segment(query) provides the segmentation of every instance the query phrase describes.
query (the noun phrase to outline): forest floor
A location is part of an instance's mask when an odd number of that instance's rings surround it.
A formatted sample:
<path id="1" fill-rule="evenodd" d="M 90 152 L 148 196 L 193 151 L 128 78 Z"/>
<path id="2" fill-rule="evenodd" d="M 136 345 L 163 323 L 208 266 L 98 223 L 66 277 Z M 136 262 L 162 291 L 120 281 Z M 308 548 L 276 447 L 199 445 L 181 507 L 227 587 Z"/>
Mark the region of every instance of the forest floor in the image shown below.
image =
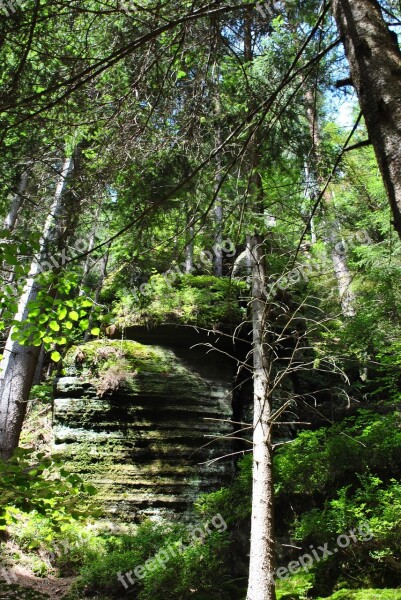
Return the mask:
<path id="1" fill-rule="evenodd" d="M 8 577 L 9 581 L 16 580 L 12 585 L 0 580 L 0 600 L 60 600 L 68 593 L 75 577 L 69 577 L 59 578 L 53 577 L 39 578 L 32 574 L 33 573 L 21 565 L 8 569 Z"/>

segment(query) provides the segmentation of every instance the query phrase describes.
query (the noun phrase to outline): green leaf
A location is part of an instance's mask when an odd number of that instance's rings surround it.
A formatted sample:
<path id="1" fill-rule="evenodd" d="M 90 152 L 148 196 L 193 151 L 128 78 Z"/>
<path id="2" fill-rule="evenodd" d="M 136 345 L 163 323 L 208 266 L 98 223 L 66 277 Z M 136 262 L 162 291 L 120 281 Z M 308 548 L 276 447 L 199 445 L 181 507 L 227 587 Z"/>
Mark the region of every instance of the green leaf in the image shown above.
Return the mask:
<path id="1" fill-rule="evenodd" d="M 89 300 L 86 299 L 81 302 L 81 306 L 84 308 L 88 308 L 92 307 L 93 303 Z"/>
<path id="2" fill-rule="evenodd" d="M 100 334 L 100 328 L 96 327 L 94 327 L 93 329 L 92 327 L 91 333 L 92 335 L 97 336 Z"/>
<path id="3" fill-rule="evenodd" d="M 89 325 L 89 319 L 82 319 L 79 324 L 80 328 L 82 331 L 86 331 L 88 329 Z"/>
<path id="4" fill-rule="evenodd" d="M 53 331 L 58 332 L 60 330 L 60 326 L 57 322 L 53 320 L 54 321 L 50 321 L 49 326 Z"/>
<path id="5" fill-rule="evenodd" d="M 79 317 L 78 313 L 74 310 L 69 312 L 69 318 L 73 321 L 78 321 Z"/>
<path id="6" fill-rule="evenodd" d="M 55 362 L 57 363 L 58 362 L 61 360 L 61 356 L 59 352 L 57 351 L 53 351 L 51 354 L 51 359 Z"/>
<path id="7" fill-rule="evenodd" d="M 67 315 L 67 309 L 63 306 L 61 307 L 60 307 L 57 313 L 58 318 L 59 320 L 63 320 Z"/>

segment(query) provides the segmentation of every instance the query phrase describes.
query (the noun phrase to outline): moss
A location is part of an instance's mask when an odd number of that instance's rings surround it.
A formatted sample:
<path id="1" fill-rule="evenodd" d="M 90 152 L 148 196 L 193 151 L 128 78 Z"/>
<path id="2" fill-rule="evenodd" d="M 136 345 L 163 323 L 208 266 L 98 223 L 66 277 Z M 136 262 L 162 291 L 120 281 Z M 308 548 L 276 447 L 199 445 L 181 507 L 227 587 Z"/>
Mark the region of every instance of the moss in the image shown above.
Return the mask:
<path id="1" fill-rule="evenodd" d="M 401 589 L 363 589 L 361 590 L 341 590 L 337 592 L 328 598 L 322 598 L 317 600 L 401 600 Z"/>
<path id="2" fill-rule="evenodd" d="M 174 360 L 161 350 L 132 341 L 124 341 L 103 339 L 90 342 L 84 345 L 73 346 L 66 355 L 65 364 L 68 367 L 73 367 L 82 372 L 86 369 L 93 371 L 99 371 L 113 366 L 117 366 L 123 363 L 130 369 L 138 372 L 161 373 L 168 374 L 174 365 Z"/>
<path id="3" fill-rule="evenodd" d="M 120 518 L 135 520 L 141 511 L 156 511 L 161 507 L 182 512 L 201 490 L 221 485 L 224 470 L 220 465 L 206 468 L 203 463 L 210 458 L 212 450 L 209 446 L 204 447 L 204 434 L 222 433 L 224 426 L 217 422 L 205 422 L 205 417 L 225 418 L 231 414 L 229 405 L 221 400 L 227 390 L 216 391 L 207 380 L 203 379 L 178 359 L 172 351 L 159 347 L 143 345 L 133 341 L 98 340 L 70 349 L 67 358 L 68 377 L 59 379 L 54 414 L 55 450 L 61 453 L 67 470 L 77 473 L 98 489 L 97 504 Z M 123 375 L 120 390 L 118 385 L 106 387 L 110 393 L 99 394 L 99 386 L 110 380 L 114 382 L 116 372 Z M 231 447 L 228 440 L 220 451 L 229 453 Z"/>
<path id="4" fill-rule="evenodd" d="M 241 323 L 246 313 L 247 300 L 244 306 L 244 296 L 250 295 L 247 283 L 234 279 L 217 277 L 210 275 L 192 275 L 188 274 L 178 277 L 173 281 L 168 281 L 160 274 L 151 276 L 148 285 L 148 292 L 145 296 L 137 292 L 125 294 L 114 306 L 115 324 L 120 327 L 125 327 L 137 325 L 153 325 L 167 323 L 193 324 L 209 328 L 213 326 L 223 326 L 232 327 Z"/>
<path id="5" fill-rule="evenodd" d="M 140 375 L 159 374 L 169 377 L 172 372 L 179 374 L 180 369 L 171 356 L 162 350 L 132 341 L 123 341 L 102 339 L 93 341 L 83 345 L 72 347 L 66 355 L 65 364 L 67 373 L 76 373 L 80 374 L 80 379 L 92 384 L 95 388 L 99 397 L 115 392 L 121 389 L 130 389 L 135 392 L 139 392 L 139 388 L 143 389 L 143 383 L 139 386 L 137 379 Z M 79 381 L 75 385 L 79 385 Z"/>

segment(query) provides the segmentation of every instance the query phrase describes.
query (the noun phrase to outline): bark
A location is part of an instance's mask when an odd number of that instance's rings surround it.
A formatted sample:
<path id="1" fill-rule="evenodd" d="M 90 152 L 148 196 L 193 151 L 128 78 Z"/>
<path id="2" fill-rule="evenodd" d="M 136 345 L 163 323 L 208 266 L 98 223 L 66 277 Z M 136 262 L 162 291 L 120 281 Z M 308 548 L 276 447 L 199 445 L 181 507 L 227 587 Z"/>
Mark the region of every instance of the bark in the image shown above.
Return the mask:
<path id="1" fill-rule="evenodd" d="M 26 190 L 28 183 L 28 173 L 26 170 L 22 173 L 17 191 L 12 198 L 9 211 L 4 220 L 3 227 L 10 232 L 14 231 L 18 216 L 23 200 L 23 196 Z M 2 267 L 3 273 L 2 271 L 1 277 L 5 284 L 12 284 L 15 277 L 15 272 L 9 265 L 3 262 Z M 3 307 L 0 311 L 0 319 L 4 311 Z"/>
<path id="2" fill-rule="evenodd" d="M 336 220 L 333 224 L 333 228 L 329 234 L 328 239 L 331 250 L 331 254 L 339 295 L 342 312 L 345 317 L 351 317 L 355 316 L 356 312 L 355 306 L 356 302 L 356 297 L 351 288 L 352 282 L 352 275 L 349 269 L 347 260 L 343 248 L 344 248 L 343 241 L 340 237 L 341 235 L 341 229 L 338 222 Z"/>
<path id="3" fill-rule="evenodd" d="M 95 305 L 98 304 L 103 286 L 103 284 L 107 274 L 107 268 L 109 257 L 109 248 L 107 252 L 103 257 L 101 265 L 101 271 L 100 276 L 96 290 L 94 301 Z M 92 310 L 89 319 L 89 325 L 87 330 L 84 336 L 84 344 L 90 340 L 92 327 L 93 327 L 93 312 Z"/>
<path id="4" fill-rule="evenodd" d="M 365 120 L 369 136 L 373 146 L 389 199 L 394 221 L 394 227 L 401 238 L 401 53 L 397 42 L 384 21 L 379 4 L 376 0 L 332 0 L 333 12 L 342 38 L 349 63 L 351 76 Z"/>
<path id="5" fill-rule="evenodd" d="M 11 329 L 5 346 L 4 357 L 1 363 L 0 384 L 0 457 L 7 460 L 18 446 L 20 434 L 26 412 L 27 404 L 35 373 L 40 353 L 40 347 L 22 346 L 12 340 L 13 329 Z M 40 250 L 32 262 L 28 278 L 20 299 L 15 320 L 22 322 L 28 318 L 28 303 L 36 299 L 39 289 L 36 278 L 41 271 L 41 262 L 45 257 L 48 244 L 52 237 L 55 222 L 61 211 L 63 200 L 63 195 L 66 188 L 67 178 L 73 166 L 72 158 L 68 158 L 64 163 L 59 181 L 57 185 L 53 203 L 46 221 L 40 243 Z"/>
<path id="6" fill-rule="evenodd" d="M 90 272 L 93 265 L 92 251 L 95 246 L 96 238 L 96 233 L 97 233 L 101 210 L 101 205 L 99 205 L 97 210 L 95 214 L 95 224 L 92 230 L 87 250 L 88 254 L 85 260 L 80 288 L 79 292 L 79 296 L 83 296 L 85 293 L 85 286 L 88 282 Z"/>
<path id="7" fill-rule="evenodd" d="M 217 230 L 215 238 L 214 255 L 214 273 L 216 277 L 223 277 L 223 262 L 222 239 L 223 208 L 221 200 L 219 197 L 216 199 L 215 212 L 216 230 Z"/>
<path id="8" fill-rule="evenodd" d="M 275 600 L 275 586 L 273 577 L 274 569 L 274 528 L 273 505 L 274 494 L 273 479 L 273 455 L 270 418 L 272 410 L 269 386 L 270 376 L 270 366 L 268 358 L 267 346 L 264 342 L 264 326 L 266 303 L 263 292 L 266 281 L 266 273 L 263 242 L 259 236 L 253 235 L 250 241 L 250 249 L 252 257 L 252 313 L 253 335 L 253 373 L 254 395 L 253 440 L 253 473 L 250 564 L 248 587 L 246 600 Z"/>
<path id="9" fill-rule="evenodd" d="M 222 243 L 223 221 L 223 206 L 222 199 L 220 195 L 221 175 L 221 157 L 218 153 L 216 166 L 215 185 L 215 189 L 216 197 L 214 210 L 216 230 L 213 262 L 214 264 L 214 274 L 218 277 L 223 277 L 223 258 Z M 215 93 L 215 114 L 218 121 L 221 117 L 221 105 L 218 87 Z M 221 143 L 221 133 L 220 124 L 217 124 L 215 144 L 218 148 Z M 215 85 L 218 86 L 218 80 Z M 217 70 L 216 65 L 215 68 Z"/>
<path id="10" fill-rule="evenodd" d="M 330 248 L 340 301 L 342 312 L 344 316 L 349 317 L 355 316 L 356 313 L 355 308 L 356 297 L 351 288 L 352 278 L 341 242 L 341 226 L 339 221 L 333 213 L 333 203 L 331 193 L 329 189 L 325 189 L 322 198 L 325 215 L 326 241 Z M 325 182 L 322 173 L 321 138 L 319 123 L 315 103 L 315 97 L 312 89 L 307 88 L 304 94 L 306 109 L 306 113 L 312 140 L 312 150 L 311 155 L 314 164 L 306 168 L 307 177 L 312 184 L 307 187 L 312 189 L 313 196 L 313 179 L 319 188 L 324 188 Z"/>
<path id="11" fill-rule="evenodd" d="M 247 255 L 250 259 L 252 278 L 252 290 L 253 366 L 254 405 L 253 412 L 253 432 L 252 503 L 249 575 L 246 600 L 276 600 L 274 576 L 275 550 L 273 510 L 274 491 L 273 480 L 273 451 L 270 420 L 272 409 L 272 400 L 270 387 L 271 365 L 269 358 L 269 347 L 265 342 L 265 316 L 267 308 L 264 292 L 267 279 L 266 275 L 265 252 L 262 237 L 256 233 L 247 235 Z M 253 211 L 258 214 L 263 214 L 263 185 L 257 170 L 261 156 L 257 150 L 258 145 L 256 137 L 249 146 L 250 192 L 253 197 Z M 244 28 L 244 58 L 246 62 L 253 60 L 252 39 L 252 12 L 248 11 L 245 17 Z"/>
<path id="12" fill-rule="evenodd" d="M 190 219 L 189 223 L 188 223 L 186 232 L 187 238 L 187 242 L 185 248 L 185 274 L 191 274 L 194 268 L 193 260 L 194 258 L 194 230 L 193 219 Z"/>
<path id="13" fill-rule="evenodd" d="M 10 208 L 8 213 L 4 220 L 3 227 L 10 232 L 14 230 L 18 215 L 20 209 L 23 201 L 23 196 L 25 193 L 28 183 L 28 173 L 25 169 L 22 174 L 18 188 L 18 191 L 14 195 L 12 199 Z"/>

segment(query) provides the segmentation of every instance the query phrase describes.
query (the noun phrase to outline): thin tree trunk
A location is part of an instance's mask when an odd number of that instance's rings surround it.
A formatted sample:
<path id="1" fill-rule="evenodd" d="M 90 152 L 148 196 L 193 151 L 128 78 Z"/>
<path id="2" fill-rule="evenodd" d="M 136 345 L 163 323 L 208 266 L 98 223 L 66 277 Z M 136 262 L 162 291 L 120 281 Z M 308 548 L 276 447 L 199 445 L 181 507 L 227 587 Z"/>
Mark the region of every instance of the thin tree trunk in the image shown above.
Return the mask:
<path id="1" fill-rule="evenodd" d="M 335 220 L 331 232 L 328 237 L 329 245 L 331 249 L 331 254 L 339 295 L 342 312 L 345 317 L 352 317 L 356 315 L 356 311 L 355 307 L 356 301 L 356 296 L 351 288 L 352 282 L 352 277 L 344 251 L 343 240 L 341 239 L 341 229 L 337 220 Z"/>
<path id="2" fill-rule="evenodd" d="M 222 239 L 223 215 L 223 207 L 221 199 L 219 196 L 217 196 L 215 206 L 215 215 L 216 231 L 214 251 L 214 274 L 218 277 L 223 277 L 223 262 Z M 219 174 L 216 177 L 216 188 L 219 186 L 220 180 Z"/>
<path id="3" fill-rule="evenodd" d="M 193 272 L 194 266 L 194 232 L 193 219 L 191 218 L 188 223 L 186 232 L 187 242 L 185 248 L 185 273 L 189 274 Z"/>
<path id="4" fill-rule="evenodd" d="M 214 252 L 214 274 L 218 277 L 223 277 L 223 253 L 222 249 L 223 229 L 223 206 L 222 199 L 220 195 L 221 175 L 221 157 L 218 153 L 216 164 L 215 187 L 216 196 L 214 210 L 216 229 Z M 220 96 L 218 87 L 219 83 L 219 76 L 217 75 L 215 98 L 215 114 L 217 119 L 220 120 L 221 116 L 221 107 Z M 221 143 L 221 136 L 220 123 L 218 123 L 216 133 L 216 147 L 219 147 Z M 215 70 L 217 70 L 217 66 L 215 64 Z"/>
<path id="5" fill-rule="evenodd" d="M 276 600 L 274 576 L 275 552 L 273 505 L 274 499 L 273 470 L 273 451 L 270 419 L 272 411 L 272 399 L 270 391 L 271 364 L 269 360 L 269 347 L 265 342 L 265 318 L 267 306 L 264 292 L 267 281 L 264 244 L 261 236 L 256 233 L 247 236 L 247 254 L 251 262 L 252 284 L 252 316 L 253 338 L 253 386 L 254 390 L 253 431 L 252 503 L 249 576 L 246 600 Z M 250 192 L 253 196 L 253 211 L 258 214 L 263 214 L 263 190 L 262 181 L 257 170 L 260 160 L 260 156 L 257 150 L 257 141 L 255 138 L 249 147 L 250 185 Z M 244 61 L 249 62 L 253 61 L 252 40 L 252 11 L 247 11 L 244 24 Z"/>
<path id="6" fill-rule="evenodd" d="M 103 284 L 107 274 L 107 268 L 109 257 L 109 249 L 108 249 L 102 260 L 102 264 L 100 277 L 98 283 L 96 290 L 94 301 L 95 304 L 98 304 L 103 286 Z M 93 325 L 93 311 L 89 318 L 89 324 L 84 336 L 84 344 L 90 340 L 91 332 Z"/>
<path id="7" fill-rule="evenodd" d="M 14 195 L 12 199 L 9 211 L 7 215 L 4 220 L 3 227 L 10 232 L 14 230 L 18 215 L 20 209 L 23 201 L 23 196 L 26 190 L 28 183 L 28 171 L 24 170 L 21 176 L 17 192 Z"/>
<path id="8" fill-rule="evenodd" d="M 98 229 L 98 223 L 100 215 L 101 209 L 101 205 L 99 205 L 95 215 L 95 223 L 90 237 L 88 246 L 87 251 L 88 255 L 86 257 L 84 265 L 82 277 L 81 284 L 79 292 L 79 296 L 83 296 L 85 293 L 84 287 L 87 283 L 89 275 L 92 265 L 92 257 L 91 253 L 95 245 L 96 238 L 96 234 Z"/>
<path id="9" fill-rule="evenodd" d="M 270 374 L 267 346 L 264 342 L 266 301 L 263 293 L 266 281 L 266 272 L 263 241 L 259 236 L 253 235 L 250 241 L 250 249 L 252 257 L 252 314 L 253 336 L 253 375 L 254 397 L 253 438 L 253 472 L 250 562 L 248 587 L 246 600 L 275 600 L 274 566 L 275 562 L 274 553 L 274 520 L 273 505 L 274 497 L 273 474 L 273 454 L 270 419 L 272 411 L 271 396 L 269 388 Z"/>
<path id="10" fill-rule="evenodd" d="M 345 48 L 350 67 L 351 79 L 357 93 L 361 109 L 364 116 L 369 136 L 372 143 L 390 202 L 394 220 L 394 227 L 401 238 L 401 54 L 396 37 L 390 31 L 384 20 L 377 0 L 332 0 L 333 11 Z"/>
<path id="11" fill-rule="evenodd" d="M 11 329 L 5 346 L 4 357 L 1 363 L 0 384 L 0 457 L 7 460 L 18 446 L 20 434 L 25 416 L 28 400 L 40 353 L 40 347 L 23 346 L 12 340 L 13 329 Z M 28 317 L 28 303 L 36 299 L 39 289 L 36 278 L 41 271 L 41 262 L 45 258 L 48 242 L 51 240 L 55 222 L 61 210 L 63 195 L 66 188 L 67 178 L 73 167 L 72 158 L 67 158 L 64 163 L 59 181 L 57 185 L 53 203 L 46 221 L 40 243 L 40 250 L 32 262 L 28 278 L 18 305 L 18 311 L 14 319 L 23 323 Z"/>
<path id="12" fill-rule="evenodd" d="M 22 172 L 17 192 L 12 197 L 9 211 L 4 220 L 3 227 L 10 232 L 14 231 L 18 216 L 18 214 L 22 204 L 24 194 L 28 184 L 28 171 L 26 170 Z M 15 276 L 15 271 L 7 263 L 3 261 L 3 272 L 1 276 L 5 285 L 13 283 Z M 1 307 L 0 312 L 0 319 L 5 309 Z"/>
<path id="13" fill-rule="evenodd" d="M 349 317 L 355 316 L 356 313 L 355 308 L 356 298 L 351 288 L 352 280 L 352 276 L 349 269 L 345 254 L 342 250 L 341 237 L 341 224 L 333 213 L 333 204 L 331 192 L 326 188 L 322 198 L 326 216 L 325 222 L 326 234 L 326 240 L 330 248 L 340 301 L 342 312 L 344 316 Z M 310 130 L 312 142 L 312 156 L 314 164 L 307 168 L 307 173 L 310 180 L 314 179 L 319 188 L 323 188 L 325 183 L 322 174 L 321 137 L 317 113 L 315 105 L 315 98 L 311 88 L 307 88 L 304 95 L 305 101 L 307 118 Z M 315 186 L 313 184 L 308 186 L 312 191 L 313 196 Z"/>

